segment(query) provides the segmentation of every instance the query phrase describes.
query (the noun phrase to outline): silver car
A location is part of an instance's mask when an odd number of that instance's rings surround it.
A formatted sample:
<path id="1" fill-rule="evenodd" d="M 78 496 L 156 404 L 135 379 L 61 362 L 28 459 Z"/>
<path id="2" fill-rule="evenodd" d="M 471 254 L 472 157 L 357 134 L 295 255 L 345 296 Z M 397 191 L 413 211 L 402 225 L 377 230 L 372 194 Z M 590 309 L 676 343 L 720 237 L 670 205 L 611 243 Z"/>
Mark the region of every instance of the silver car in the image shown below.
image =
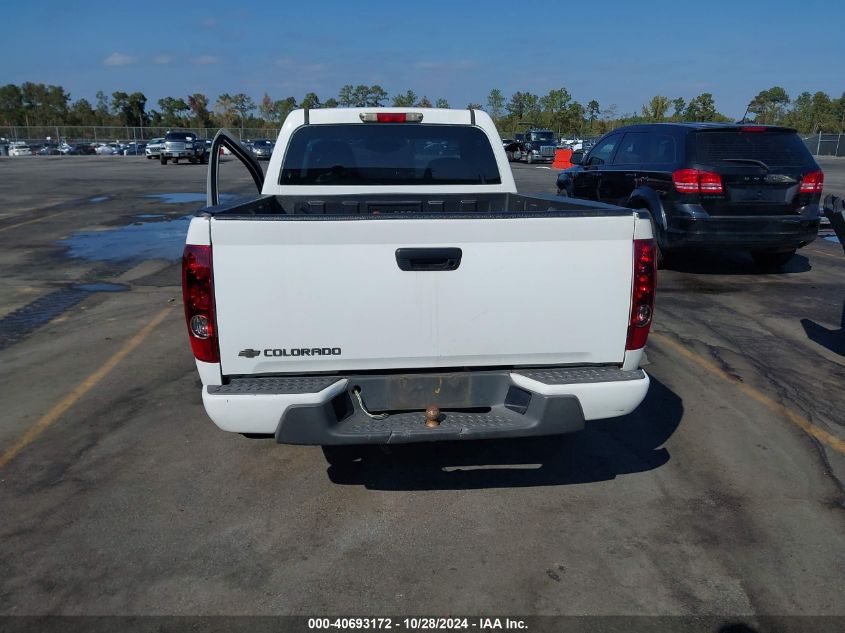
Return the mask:
<path id="1" fill-rule="evenodd" d="M 271 156 L 274 144 L 271 140 L 256 140 L 251 142 L 250 147 L 251 152 L 255 158 L 260 160 L 262 159 L 269 160 Z"/>
<path id="2" fill-rule="evenodd" d="M 149 141 L 145 149 L 145 154 L 148 159 L 158 158 L 160 156 L 161 150 L 164 144 L 164 138 L 154 138 Z"/>

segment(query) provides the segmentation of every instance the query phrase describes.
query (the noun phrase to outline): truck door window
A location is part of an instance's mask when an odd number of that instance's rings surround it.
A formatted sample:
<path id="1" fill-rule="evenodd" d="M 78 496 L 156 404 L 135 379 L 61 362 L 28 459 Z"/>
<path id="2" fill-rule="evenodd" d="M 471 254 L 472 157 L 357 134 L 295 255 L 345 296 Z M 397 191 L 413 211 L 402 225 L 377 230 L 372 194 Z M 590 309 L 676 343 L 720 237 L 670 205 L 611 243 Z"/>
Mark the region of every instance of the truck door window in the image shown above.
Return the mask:
<path id="1" fill-rule="evenodd" d="M 637 165 L 649 162 L 649 158 L 652 153 L 652 145 L 653 138 L 651 134 L 640 132 L 630 132 L 625 134 L 620 144 L 620 147 L 613 160 L 613 165 Z"/>
<path id="2" fill-rule="evenodd" d="M 608 163 L 620 139 L 620 135 L 617 134 L 603 141 L 591 151 L 587 163 L 589 165 L 603 165 Z"/>

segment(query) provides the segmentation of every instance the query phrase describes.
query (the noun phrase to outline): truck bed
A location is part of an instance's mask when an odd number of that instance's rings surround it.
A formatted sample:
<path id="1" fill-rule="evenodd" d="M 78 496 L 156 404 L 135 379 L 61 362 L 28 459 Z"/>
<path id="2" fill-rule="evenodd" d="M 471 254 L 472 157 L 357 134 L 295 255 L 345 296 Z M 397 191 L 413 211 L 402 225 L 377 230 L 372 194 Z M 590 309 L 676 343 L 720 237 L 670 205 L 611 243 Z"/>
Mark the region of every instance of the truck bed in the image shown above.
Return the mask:
<path id="1" fill-rule="evenodd" d="M 302 216 L 396 216 L 407 217 L 436 215 L 498 217 L 514 215 L 563 215 L 593 217 L 631 215 L 632 210 L 592 201 L 537 194 L 533 195 L 505 193 L 488 194 L 441 194 L 395 195 L 343 194 L 328 196 L 261 196 L 248 200 L 238 200 L 203 209 L 198 213 L 211 215 L 218 219 L 250 219 L 306 219 Z"/>

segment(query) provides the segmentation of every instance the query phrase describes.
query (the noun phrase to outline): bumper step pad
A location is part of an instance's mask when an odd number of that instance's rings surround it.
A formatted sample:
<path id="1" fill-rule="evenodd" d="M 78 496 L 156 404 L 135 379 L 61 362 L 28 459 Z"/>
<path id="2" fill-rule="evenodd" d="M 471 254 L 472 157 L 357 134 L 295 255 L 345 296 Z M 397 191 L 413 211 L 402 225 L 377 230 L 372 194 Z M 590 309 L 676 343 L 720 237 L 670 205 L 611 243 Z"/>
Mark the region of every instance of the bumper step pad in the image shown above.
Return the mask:
<path id="1" fill-rule="evenodd" d="M 255 394 L 265 395 L 318 393 L 339 380 L 335 375 L 331 377 L 278 377 L 256 378 L 240 378 L 231 380 L 228 384 L 220 386 L 208 386 L 208 393 L 221 395 L 230 394 L 234 395 Z"/>

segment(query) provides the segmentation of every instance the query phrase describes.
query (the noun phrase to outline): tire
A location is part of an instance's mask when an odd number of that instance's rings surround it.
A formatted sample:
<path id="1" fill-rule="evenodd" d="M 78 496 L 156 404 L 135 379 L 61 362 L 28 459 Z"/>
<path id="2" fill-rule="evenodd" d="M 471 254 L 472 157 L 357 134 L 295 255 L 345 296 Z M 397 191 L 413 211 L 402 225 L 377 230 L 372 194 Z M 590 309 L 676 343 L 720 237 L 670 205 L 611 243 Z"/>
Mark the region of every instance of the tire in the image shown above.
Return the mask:
<path id="1" fill-rule="evenodd" d="M 570 197 L 570 195 L 567 189 L 558 189 L 556 194 L 560 197 Z"/>
<path id="2" fill-rule="evenodd" d="M 506 155 L 509 163 L 512 162 L 514 162 L 514 156 L 513 152 L 508 151 L 507 153 L 506 151 Z"/>
<path id="3" fill-rule="evenodd" d="M 191 157 L 190 159 L 189 157 L 189 162 L 192 164 L 197 164 L 197 160 L 195 157 Z"/>
<path id="4" fill-rule="evenodd" d="M 797 249 L 790 249 L 792 250 L 779 252 L 763 251 L 751 251 L 751 256 L 754 261 L 759 267 L 767 269 L 777 269 L 787 264 L 795 254 Z"/>
<path id="5" fill-rule="evenodd" d="M 528 165 L 533 164 L 533 154 L 532 156 L 531 152 L 528 152 L 526 156 L 526 161 Z"/>
<path id="6" fill-rule="evenodd" d="M 173 164 L 178 164 L 179 160 L 179 158 L 174 157 L 172 160 Z"/>
<path id="7" fill-rule="evenodd" d="M 147 156 L 148 161 L 149 160 L 152 160 L 153 157 L 151 156 Z"/>
<path id="8" fill-rule="evenodd" d="M 203 154 L 200 160 L 201 164 L 207 164 L 208 162 L 208 154 Z"/>
<path id="9" fill-rule="evenodd" d="M 166 156 L 162 155 L 160 157 L 160 164 L 162 165 L 166 165 L 168 161 L 168 159 Z"/>
<path id="10" fill-rule="evenodd" d="M 327 463 L 331 466 L 339 468 L 350 467 L 357 463 L 363 458 L 364 450 L 365 446 L 347 445 L 325 445 L 321 447 Z"/>

